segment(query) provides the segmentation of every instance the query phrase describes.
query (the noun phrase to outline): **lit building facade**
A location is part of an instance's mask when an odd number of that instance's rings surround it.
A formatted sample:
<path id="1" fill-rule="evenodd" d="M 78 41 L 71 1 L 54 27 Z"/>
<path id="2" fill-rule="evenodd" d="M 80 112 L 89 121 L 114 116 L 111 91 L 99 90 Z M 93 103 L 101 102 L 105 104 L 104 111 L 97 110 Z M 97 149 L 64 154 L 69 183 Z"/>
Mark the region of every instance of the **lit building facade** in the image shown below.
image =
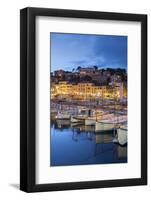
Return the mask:
<path id="1" fill-rule="evenodd" d="M 115 99 L 113 98 L 121 99 L 127 96 L 127 92 L 124 92 L 123 85 L 122 83 L 114 86 L 97 86 L 92 83 L 85 83 L 71 84 L 66 81 L 61 81 L 57 84 L 52 84 L 51 87 L 51 97 L 52 99 L 57 98 L 64 98 L 77 99 L 86 100 L 99 98 L 110 99 Z"/>

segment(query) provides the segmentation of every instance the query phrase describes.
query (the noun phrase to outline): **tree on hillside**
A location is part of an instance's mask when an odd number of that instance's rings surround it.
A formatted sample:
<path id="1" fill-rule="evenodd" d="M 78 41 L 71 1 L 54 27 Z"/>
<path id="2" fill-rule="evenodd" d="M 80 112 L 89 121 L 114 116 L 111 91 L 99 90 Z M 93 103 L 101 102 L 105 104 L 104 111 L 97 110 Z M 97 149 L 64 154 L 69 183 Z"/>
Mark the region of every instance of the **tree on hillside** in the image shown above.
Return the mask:
<path id="1" fill-rule="evenodd" d="M 94 66 L 92 67 L 96 70 L 98 70 L 98 66 Z"/>
<path id="2" fill-rule="evenodd" d="M 82 67 L 80 66 L 78 66 L 76 70 L 76 71 L 80 71 Z"/>

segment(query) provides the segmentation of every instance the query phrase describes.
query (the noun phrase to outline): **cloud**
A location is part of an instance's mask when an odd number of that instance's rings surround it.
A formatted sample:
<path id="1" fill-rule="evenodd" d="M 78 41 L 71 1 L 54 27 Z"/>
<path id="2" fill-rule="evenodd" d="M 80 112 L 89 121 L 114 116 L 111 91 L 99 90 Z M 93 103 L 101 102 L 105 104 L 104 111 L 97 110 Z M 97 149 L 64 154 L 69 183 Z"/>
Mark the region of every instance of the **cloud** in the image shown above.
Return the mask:
<path id="1" fill-rule="evenodd" d="M 88 57 L 85 57 L 85 59 L 79 60 L 73 60 L 69 62 L 75 66 L 90 66 L 99 65 L 99 66 L 103 64 L 105 61 L 103 57 L 99 56 L 92 56 Z"/>
<path id="2" fill-rule="evenodd" d="M 91 46 L 90 43 L 87 47 L 89 54 L 89 56 L 84 56 L 84 58 L 80 60 L 76 60 L 70 62 L 75 65 L 80 65 L 84 66 L 89 65 L 87 66 L 96 65 L 104 67 L 110 66 L 117 67 L 115 66 L 127 67 L 127 37 L 125 36 L 95 36 L 95 39 L 94 36 L 92 41 L 91 39 Z M 87 41 L 88 42 L 90 39 Z"/>
<path id="3" fill-rule="evenodd" d="M 95 65 L 103 67 L 111 66 L 115 67 L 118 66 L 127 67 L 127 37 L 125 36 L 118 36 L 100 35 L 96 35 L 74 34 L 70 34 L 54 33 L 52 34 L 51 35 L 51 66 L 52 70 L 54 70 L 61 67 L 65 69 L 69 69 L 69 70 L 74 67 L 81 66 L 91 66 Z"/>
<path id="4" fill-rule="evenodd" d="M 101 64 L 112 65 L 120 64 L 126 66 L 127 66 L 127 37 L 125 36 L 103 36 L 101 37 L 97 37 L 95 41 L 94 48 L 94 55 L 98 56 L 101 55 L 104 59 L 104 63 Z"/>

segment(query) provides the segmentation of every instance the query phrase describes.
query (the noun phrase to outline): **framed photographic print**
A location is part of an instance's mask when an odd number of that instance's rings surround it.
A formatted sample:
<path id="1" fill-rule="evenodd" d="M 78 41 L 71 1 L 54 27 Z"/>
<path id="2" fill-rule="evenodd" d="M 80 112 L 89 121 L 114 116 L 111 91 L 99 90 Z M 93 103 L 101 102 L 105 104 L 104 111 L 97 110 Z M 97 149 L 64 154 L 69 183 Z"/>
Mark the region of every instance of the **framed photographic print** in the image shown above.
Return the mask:
<path id="1" fill-rule="evenodd" d="M 95 188 L 129 186 L 136 185 L 147 185 L 147 16 L 142 14 L 129 14 L 70 10 L 39 8 L 26 8 L 21 10 L 20 15 L 20 128 L 20 189 L 27 192 L 32 192 L 62 190 Z"/>

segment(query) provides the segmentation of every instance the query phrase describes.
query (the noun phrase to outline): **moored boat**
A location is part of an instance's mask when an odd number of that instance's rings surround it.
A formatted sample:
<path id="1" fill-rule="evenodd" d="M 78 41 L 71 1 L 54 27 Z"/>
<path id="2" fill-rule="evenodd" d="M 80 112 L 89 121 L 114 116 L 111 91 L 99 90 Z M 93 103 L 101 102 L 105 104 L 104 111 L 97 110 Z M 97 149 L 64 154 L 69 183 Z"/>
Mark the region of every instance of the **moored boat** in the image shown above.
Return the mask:
<path id="1" fill-rule="evenodd" d="M 127 115 L 123 115 L 121 116 L 116 117 L 118 116 L 113 116 L 107 119 L 101 120 L 96 121 L 95 128 L 96 133 L 98 131 L 102 131 L 111 130 L 115 128 L 119 127 L 120 124 L 127 122 Z"/>
<path id="2" fill-rule="evenodd" d="M 55 118 L 55 119 L 64 120 L 69 120 L 71 116 L 70 114 L 66 113 L 62 113 L 58 112 L 58 113 Z"/>
<path id="3" fill-rule="evenodd" d="M 70 120 L 72 124 L 73 123 L 77 123 L 81 121 L 81 120 L 76 117 L 71 116 Z"/>
<path id="4" fill-rule="evenodd" d="M 95 116 L 85 118 L 85 125 L 95 125 L 96 121 L 99 121 L 113 117 L 115 115 L 113 113 L 109 113 L 101 111 L 100 111 L 99 115 L 97 111 L 97 115 Z"/>
<path id="5" fill-rule="evenodd" d="M 95 125 L 96 121 L 96 118 L 94 117 L 87 117 L 85 120 L 85 125 Z"/>
<path id="6" fill-rule="evenodd" d="M 121 126 L 119 126 L 121 127 L 117 129 L 117 139 L 119 144 L 121 145 L 125 145 L 127 142 L 127 126 L 125 125 Z"/>
<path id="7" fill-rule="evenodd" d="M 112 130 L 114 127 L 114 123 L 110 122 L 106 120 L 107 121 L 103 120 L 105 121 L 101 120 L 103 121 L 96 121 L 95 125 L 95 129 L 96 133 L 98 131 L 103 131 Z"/>
<path id="8" fill-rule="evenodd" d="M 78 116 L 74 116 L 73 118 L 78 121 L 83 121 L 84 123 L 84 121 L 86 117 L 87 116 L 81 115 L 76 115 Z"/>

